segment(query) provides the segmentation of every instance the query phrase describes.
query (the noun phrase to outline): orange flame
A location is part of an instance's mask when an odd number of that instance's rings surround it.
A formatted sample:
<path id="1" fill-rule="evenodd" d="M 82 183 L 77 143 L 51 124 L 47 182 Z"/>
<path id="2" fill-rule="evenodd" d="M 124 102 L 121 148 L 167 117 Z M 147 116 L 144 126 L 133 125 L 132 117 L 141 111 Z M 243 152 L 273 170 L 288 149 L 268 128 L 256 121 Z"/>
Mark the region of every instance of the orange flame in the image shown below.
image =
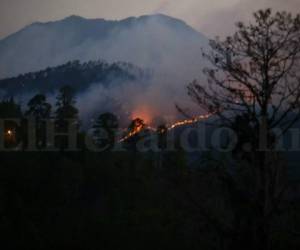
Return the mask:
<path id="1" fill-rule="evenodd" d="M 145 123 L 144 124 L 144 120 L 139 119 L 141 118 L 137 118 L 133 120 L 133 122 L 131 130 L 125 137 L 120 140 L 120 142 L 121 142 L 125 141 L 138 134 L 144 129 L 147 127 Z"/>
<path id="2" fill-rule="evenodd" d="M 194 124 L 201 121 L 209 119 L 209 118 L 215 114 L 216 113 L 208 113 L 210 114 L 200 115 L 192 119 L 188 119 L 176 122 L 167 127 L 168 132 L 169 131 L 182 126 Z M 130 133 L 129 131 L 128 135 L 121 139 L 120 142 L 123 142 L 140 133 L 143 129 L 147 129 L 151 130 L 155 132 L 158 130 L 150 126 L 141 124 L 136 125 L 134 128 Z"/>
<path id="3" fill-rule="evenodd" d="M 206 120 L 210 118 L 213 114 L 207 114 L 205 115 L 201 115 L 191 119 L 188 119 L 176 122 L 168 127 L 168 130 L 171 130 L 177 127 L 193 124 L 199 122 L 203 120 Z"/>

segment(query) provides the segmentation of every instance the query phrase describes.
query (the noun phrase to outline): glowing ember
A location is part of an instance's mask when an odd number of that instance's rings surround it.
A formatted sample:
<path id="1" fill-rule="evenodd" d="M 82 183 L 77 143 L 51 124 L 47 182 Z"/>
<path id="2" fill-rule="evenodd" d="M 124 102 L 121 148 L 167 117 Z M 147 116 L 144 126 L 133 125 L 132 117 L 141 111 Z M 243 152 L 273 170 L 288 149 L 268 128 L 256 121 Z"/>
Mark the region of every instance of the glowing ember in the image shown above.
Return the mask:
<path id="1" fill-rule="evenodd" d="M 201 115 L 191 119 L 187 119 L 182 121 L 179 121 L 173 124 L 168 127 L 168 130 L 171 130 L 177 127 L 193 124 L 198 122 L 202 120 L 205 120 L 211 117 L 213 115 L 211 114 L 207 114 L 205 115 Z"/>
<path id="2" fill-rule="evenodd" d="M 138 128 L 133 131 L 128 133 L 128 135 L 121 139 L 120 142 L 122 142 L 126 141 L 136 135 L 140 133 L 142 129 Z"/>

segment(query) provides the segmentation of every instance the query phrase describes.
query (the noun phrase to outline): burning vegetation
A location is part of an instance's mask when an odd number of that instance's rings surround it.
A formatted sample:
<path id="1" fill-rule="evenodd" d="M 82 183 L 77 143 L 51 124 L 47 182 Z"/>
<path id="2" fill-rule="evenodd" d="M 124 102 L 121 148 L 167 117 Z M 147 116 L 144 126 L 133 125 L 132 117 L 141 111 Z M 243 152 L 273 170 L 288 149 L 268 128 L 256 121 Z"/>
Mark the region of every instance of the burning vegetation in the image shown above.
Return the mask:
<path id="1" fill-rule="evenodd" d="M 208 119 L 214 114 L 210 113 L 208 114 L 202 115 L 189 119 L 178 121 L 166 126 L 162 125 L 157 128 L 151 127 L 150 125 L 146 124 L 144 120 L 140 118 L 137 118 L 133 120 L 129 127 L 127 135 L 126 135 L 119 141 L 122 142 L 126 141 L 129 139 L 137 135 L 142 132 L 142 131 L 147 130 L 159 133 L 165 133 L 178 127 L 182 127 L 187 125 L 191 125 Z"/>

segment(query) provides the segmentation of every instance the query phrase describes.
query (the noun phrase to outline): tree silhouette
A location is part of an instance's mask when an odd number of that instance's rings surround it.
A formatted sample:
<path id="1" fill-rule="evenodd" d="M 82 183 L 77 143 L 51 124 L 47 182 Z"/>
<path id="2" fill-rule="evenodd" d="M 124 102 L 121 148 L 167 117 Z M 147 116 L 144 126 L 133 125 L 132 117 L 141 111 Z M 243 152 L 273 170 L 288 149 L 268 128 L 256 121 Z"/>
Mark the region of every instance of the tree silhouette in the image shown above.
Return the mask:
<path id="1" fill-rule="evenodd" d="M 16 103 L 13 97 L 12 97 L 7 100 L 3 100 L 0 104 L 0 119 L 9 119 L 5 122 L 4 127 L 4 137 L 6 144 L 6 146 L 11 146 L 13 147 L 17 145 L 21 137 L 21 127 L 14 121 L 12 120 L 17 119 L 21 119 L 23 115 L 21 110 L 21 106 Z"/>
<path id="2" fill-rule="evenodd" d="M 76 107 L 74 106 L 76 102 L 73 88 L 69 86 L 65 86 L 61 88 L 57 97 L 56 108 L 57 106 L 56 115 L 56 120 L 73 119 L 77 119 L 78 117 L 78 111 Z"/>
<path id="3" fill-rule="evenodd" d="M 41 119 L 45 119 L 50 118 L 51 112 L 51 106 L 48 102 L 47 104 L 46 96 L 41 94 L 39 94 L 35 96 L 27 103 L 28 109 L 25 114 L 28 116 L 31 116 L 39 120 Z"/>
<path id="4" fill-rule="evenodd" d="M 15 101 L 13 97 L 12 97 L 7 100 L 2 100 L 4 101 L 0 102 L 0 118 L 5 118 L 3 119 L 9 118 L 13 118 L 15 119 L 20 118 L 22 117 L 22 113 L 20 105 L 18 105 Z"/>
<path id="5" fill-rule="evenodd" d="M 188 87 L 189 94 L 199 105 L 202 109 L 216 113 L 222 125 L 235 129 L 241 139 L 255 147 L 250 149 L 251 159 L 251 168 L 255 185 L 248 188 L 255 201 L 254 207 L 256 223 L 254 237 L 257 249 L 270 249 L 270 230 L 271 222 L 282 193 L 282 187 L 278 185 L 282 166 L 276 159 L 278 155 L 273 151 L 277 137 L 274 140 L 273 128 L 281 128 L 281 136 L 300 119 L 300 75 L 299 71 L 300 59 L 300 14 L 295 17 L 285 12 L 272 13 L 270 9 L 254 12 L 254 22 L 248 25 L 237 23 L 237 32 L 223 41 L 217 40 L 210 42 L 212 51 L 204 55 L 212 66 L 203 70 L 208 78 L 208 84 L 204 85 L 194 81 Z M 247 125 L 241 129 L 242 124 Z"/>
<path id="6" fill-rule="evenodd" d="M 117 130 L 119 126 L 117 117 L 114 114 L 110 113 L 104 113 L 99 116 L 95 122 L 94 126 L 93 127 L 94 131 L 93 132 L 95 140 L 97 145 L 103 147 L 108 146 L 109 148 L 113 147 L 114 143 L 115 143 L 116 131 Z"/>
<path id="7" fill-rule="evenodd" d="M 216 40 L 211 42 L 212 52 L 204 55 L 213 66 L 204 70 L 208 78 L 208 85 L 204 86 L 196 81 L 192 82 L 188 88 L 190 96 L 205 110 L 216 112 L 221 117 L 223 122 L 230 124 L 235 120 L 229 118 L 234 117 L 239 114 L 248 113 L 252 121 L 259 124 L 262 119 L 266 120 L 269 130 L 278 126 L 283 127 L 283 132 L 292 126 L 300 117 L 300 112 L 299 108 L 300 100 L 300 74 L 298 71 L 300 60 L 299 56 L 300 52 L 300 14 L 293 18 L 292 15 L 285 12 L 279 12 L 272 16 L 272 10 L 268 9 L 259 11 L 254 14 L 255 22 L 247 26 L 241 22 L 237 24 L 238 31 L 234 35 L 229 37 L 224 41 Z"/>
<path id="8" fill-rule="evenodd" d="M 57 108 L 55 112 L 56 117 L 55 118 L 55 125 L 57 132 L 59 132 L 63 133 L 67 132 L 71 125 L 77 127 L 78 125 L 78 110 L 75 106 L 76 101 L 75 100 L 75 94 L 73 88 L 69 86 L 65 86 L 60 89 L 57 99 L 56 106 Z M 62 150 L 67 147 L 67 138 L 65 137 L 61 137 L 61 136 L 57 138 L 55 144 Z"/>
<path id="9" fill-rule="evenodd" d="M 46 144 L 46 119 L 49 119 L 51 115 L 51 108 L 52 110 L 51 104 L 47 103 L 46 96 L 41 94 L 39 94 L 35 96 L 27 103 L 28 109 L 25 114 L 26 116 L 34 119 L 36 132 L 37 141 L 37 145 L 38 147 L 47 145 Z"/>

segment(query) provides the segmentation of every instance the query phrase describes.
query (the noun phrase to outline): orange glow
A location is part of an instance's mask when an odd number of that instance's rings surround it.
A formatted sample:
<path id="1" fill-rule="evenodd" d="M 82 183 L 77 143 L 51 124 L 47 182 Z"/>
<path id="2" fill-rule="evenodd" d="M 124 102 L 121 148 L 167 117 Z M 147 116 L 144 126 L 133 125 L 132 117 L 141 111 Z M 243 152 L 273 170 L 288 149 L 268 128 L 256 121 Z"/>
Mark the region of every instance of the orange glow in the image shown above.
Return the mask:
<path id="1" fill-rule="evenodd" d="M 8 130 L 7 133 L 8 136 L 12 136 L 13 133 L 12 130 Z"/>
<path id="2" fill-rule="evenodd" d="M 216 113 L 207 113 L 209 114 L 201 115 L 197 116 L 197 117 L 180 121 L 178 121 L 174 123 L 169 125 L 166 129 L 169 131 L 174 129 L 178 127 L 194 124 L 198 122 L 207 120 L 208 119 Z M 159 130 L 152 128 L 152 127 L 145 124 L 137 123 L 136 125 L 131 132 L 128 133 L 128 135 L 121 139 L 120 142 L 122 142 L 126 141 L 132 137 L 140 133 L 143 129 L 147 129 L 151 130 L 155 132 L 162 132 L 158 129 Z M 146 117 L 146 116 L 147 115 L 143 116 Z"/>
<path id="3" fill-rule="evenodd" d="M 133 120 L 139 118 L 143 120 L 146 124 L 150 124 L 152 123 L 153 113 L 153 112 L 149 107 L 141 105 L 142 106 L 137 107 L 132 113 L 131 118 Z"/>
<path id="4" fill-rule="evenodd" d="M 168 127 L 168 130 L 171 130 L 177 127 L 183 126 L 196 123 L 202 121 L 202 120 L 206 120 L 212 116 L 214 114 L 207 114 L 205 115 L 201 115 L 191 119 L 188 119 L 176 122 L 175 123 L 170 125 L 170 127 Z"/>

